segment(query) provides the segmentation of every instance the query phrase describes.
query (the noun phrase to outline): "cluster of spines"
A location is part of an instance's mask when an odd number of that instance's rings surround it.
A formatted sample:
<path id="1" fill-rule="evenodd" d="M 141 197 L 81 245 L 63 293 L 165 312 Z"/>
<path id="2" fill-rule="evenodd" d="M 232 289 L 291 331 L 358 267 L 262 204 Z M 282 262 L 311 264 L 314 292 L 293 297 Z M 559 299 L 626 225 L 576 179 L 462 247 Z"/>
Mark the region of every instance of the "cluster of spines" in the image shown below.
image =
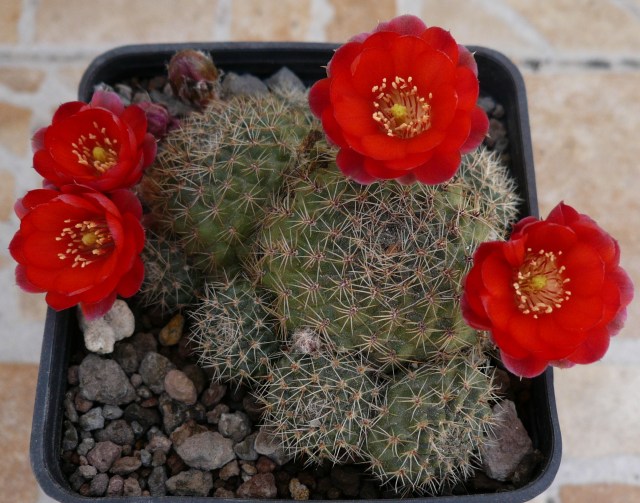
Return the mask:
<path id="1" fill-rule="evenodd" d="M 173 313 L 189 306 L 195 301 L 202 287 L 202 275 L 189 264 L 187 258 L 177 244 L 149 230 L 147 232 L 145 246 L 142 256 L 145 267 L 145 276 L 138 295 L 141 303 L 146 306 L 152 306 L 160 311 L 161 315 Z"/>
<path id="2" fill-rule="evenodd" d="M 252 98 L 234 98 L 224 103 L 214 103 L 200 114 L 193 114 L 165 138 L 154 164 L 147 170 L 141 184 L 141 196 L 150 209 L 149 221 L 153 228 L 177 242 L 189 254 L 192 265 L 207 273 L 215 272 L 238 262 L 249 242 L 258 222 L 262 219 L 266 206 L 282 183 L 284 173 L 296 166 L 300 147 L 316 124 L 302 100 L 287 100 L 274 95 Z"/>
<path id="3" fill-rule="evenodd" d="M 385 405 L 378 414 L 367 438 L 366 452 L 371 469 L 383 482 L 392 485 L 398 492 L 437 493 L 444 487 L 450 487 L 469 476 L 477 465 L 479 449 L 487 440 L 486 434 L 492 425 L 491 403 L 496 398 L 489 370 L 481 353 L 474 348 L 468 355 L 458 355 L 451 359 L 429 362 L 400 376 L 389 384 L 386 390 Z"/>
<path id="4" fill-rule="evenodd" d="M 323 338 L 309 329 L 305 329 L 296 333 L 293 341 L 271 368 L 265 384 L 257 393 L 258 400 L 264 407 L 264 426 L 277 437 L 290 455 L 304 458 L 307 464 L 326 460 L 337 464 L 361 456 L 371 420 L 379 406 L 381 387 L 378 375 L 361 353 L 339 353 L 332 350 L 329 341 L 321 342 Z"/>
<path id="5" fill-rule="evenodd" d="M 518 202 L 503 168 L 485 150 L 466 156 L 457 178 L 441 186 L 382 184 L 361 186 L 348 181 L 335 169 L 298 172 L 288 180 L 290 195 L 277 201 L 260 231 L 255 262 L 251 266 L 252 274 L 277 295 L 275 312 L 284 333 L 304 325 L 331 338 L 343 350 L 364 350 L 379 363 L 396 363 L 406 361 L 425 361 L 432 353 L 451 352 L 475 344 L 475 332 L 464 323 L 459 311 L 460 284 L 470 265 L 472 252 L 481 240 L 502 235 L 515 215 Z M 482 197 L 474 195 L 479 191 L 489 192 Z"/>
<path id="6" fill-rule="evenodd" d="M 276 337 L 274 323 L 266 310 L 270 300 L 268 293 L 258 293 L 254 286 L 244 278 L 237 277 L 224 282 L 207 284 L 202 299 L 188 312 L 191 325 L 191 338 L 198 349 L 201 365 L 212 371 L 214 379 L 231 382 L 237 385 L 246 384 L 253 387 L 267 375 L 270 361 L 278 349 L 279 345 Z"/>

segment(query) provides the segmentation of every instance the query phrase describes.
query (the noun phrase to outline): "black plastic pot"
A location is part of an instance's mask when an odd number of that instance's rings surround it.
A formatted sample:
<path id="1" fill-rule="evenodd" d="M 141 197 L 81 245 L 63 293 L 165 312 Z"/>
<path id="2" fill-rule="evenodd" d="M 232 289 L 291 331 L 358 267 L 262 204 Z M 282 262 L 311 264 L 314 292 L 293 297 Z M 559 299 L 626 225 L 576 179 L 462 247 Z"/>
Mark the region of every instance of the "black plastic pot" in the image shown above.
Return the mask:
<path id="1" fill-rule="evenodd" d="M 79 91 L 79 99 L 89 101 L 95 84 L 102 82 L 114 83 L 133 76 L 144 77 L 162 74 L 170 57 L 175 51 L 189 47 L 209 51 L 219 67 L 228 72 L 250 73 L 265 78 L 286 65 L 308 85 L 325 76 L 323 67 L 330 59 L 335 46 L 328 44 L 292 43 L 211 43 L 207 44 L 184 44 L 125 46 L 108 52 L 95 59 L 83 76 Z M 88 500 L 71 490 L 61 471 L 60 464 L 62 423 L 64 419 L 63 404 L 66 387 L 67 369 L 70 353 L 82 341 L 73 310 L 57 313 L 49 309 L 46 320 L 36 396 L 30 451 L 32 467 L 38 481 L 45 493 L 61 502 L 84 502 Z M 481 93 L 495 97 L 504 106 L 509 143 L 512 175 L 517 181 L 522 199 L 521 216 L 538 215 L 532 153 L 524 82 L 516 67 L 500 53 L 480 47 L 472 47 L 478 64 Z M 532 380 L 528 410 L 519 411 L 536 449 L 545 457 L 531 483 L 513 491 L 498 493 L 411 499 L 407 500 L 416 503 L 427 499 L 443 503 L 521 503 L 534 498 L 550 485 L 558 469 L 561 456 L 561 440 L 555 403 L 552 370 L 548 369 L 544 374 Z M 208 498 L 166 496 L 158 498 L 138 497 L 126 499 L 132 502 L 204 503 Z M 123 498 L 94 498 L 105 503 L 121 502 Z"/>

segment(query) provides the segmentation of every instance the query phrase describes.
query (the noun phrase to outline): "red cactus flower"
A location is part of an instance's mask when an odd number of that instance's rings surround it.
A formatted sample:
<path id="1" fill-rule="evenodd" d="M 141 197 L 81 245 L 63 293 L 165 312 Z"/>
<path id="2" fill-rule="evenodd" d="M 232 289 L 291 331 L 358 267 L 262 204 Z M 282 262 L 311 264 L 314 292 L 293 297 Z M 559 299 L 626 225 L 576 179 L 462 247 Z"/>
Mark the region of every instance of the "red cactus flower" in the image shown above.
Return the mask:
<path id="1" fill-rule="evenodd" d="M 79 184 L 104 192 L 130 187 L 139 181 L 145 168 L 152 163 L 156 152 L 155 138 L 147 132 L 147 121 L 144 111 L 134 105 L 125 107 L 116 93 L 96 91 L 90 103 L 71 102 L 61 105 L 55 113 L 50 126 L 40 129 L 33 137 L 32 144 L 34 152 L 33 162 L 35 170 L 44 177 L 50 186 L 61 187 L 67 184 Z"/>
<path id="2" fill-rule="evenodd" d="M 16 203 L 16 212 L 21 220 L 20 227 L 10 244 L 10 253 L 17 262 L 16 277 L 18 285 L 29 292 L 47 292 L 46 301 L 53 309 L 60 310 L 79 304 L 87 318 L 95 318 L 107 312 L 118 295 L 128 297 L 138 292 L 145 271 L 140 256 L 144 243 L 144 232 L 140 222 L 142 211 L 140 202 L 130 190 L 115 190 L 108 196 L 92 191 L 83 192 L 81 187 L 66 186 L 62 191 L 46 189 L 32 190 Z"/>
<path id="3" fill-rule="evenodd" d="M 463 316 L 473 328 L 490 331 L 493 340 L 500 350 L 504 365 L 516 375 L 531 377 L 541 374 L 549 364 L 562 367 L 591 363 L 603 357 L 609 345 L 609 339 L 620 330 L 626 317 L 626 308 L 633 296 L 633 287 L 630 278 L 619 265 L 620 256 L 618 243 L 592 220 L 561 202 L 544 221 L 529 217 L 517 223 L 508 242 L 490 242 L 481 244 L 474 255 L 474 265 L 466 278 L 462 306 Z"/>
<path id="4" fill-rule="evenodd" d="M 327 67 L 327 78 L 319 81 L 311 89 L 309 99 L 312 111 L 321 120 L 328 139 L 340 148 L 336 163 L 346 175 L 362 183 L 369 183 L 378 179 L 397 179 L 404 184 L 418 181 L 430 184 L 441 183 L 451 178 L 459 168 L 461 154 L 472 151 L 481 143 L 488 129 L 488 117 L 477 104 L 479 90 L 476 61 L 466 48 L 457 44 L 448 32 L 438 27 L 429 28 L 418 18 L 406 15 L 381 24 L 372 32 L 358 35 L 337 50 Z"/>

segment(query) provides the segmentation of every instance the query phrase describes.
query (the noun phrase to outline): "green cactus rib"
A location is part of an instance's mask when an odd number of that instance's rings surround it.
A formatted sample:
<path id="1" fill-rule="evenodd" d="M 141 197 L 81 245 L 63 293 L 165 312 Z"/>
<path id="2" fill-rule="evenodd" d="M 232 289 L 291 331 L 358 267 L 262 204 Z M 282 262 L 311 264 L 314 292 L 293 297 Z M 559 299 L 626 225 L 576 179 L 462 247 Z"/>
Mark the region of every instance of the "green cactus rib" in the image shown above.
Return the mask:
<path id="1" fill-rule="evenodd" d="M 300 146 L 318 124 L 307 108 L 304 92 L 284 99 L 273 94 L 254 98 L 234 98 L 226 102 L 216 102 L 200 114 L 193 114 L 176 130 L 170 133 L 162 143 L 155 162 L 146 172 L 141 184 L 141 196 L 150 209 L 149 221 L 157 232 L 171 237 L 189 254 L 191 263 L 200 270 L 210 273 L 237 262 L 246 247 L 257 224 L 262 218 L 264 209 L 280 186 L 285 172 L 296 165 Z"/>
<path id="2" fill-rule="evenodd" d="M 328 460 L 334 463 L 343 462 L 361 454 L 361 448 L 368 432 L 372 416 L 379 405 L 380 385 L 371 365 L 360 353 L 350 354 L 332 352 L 327 345 L 303 340 L 313 333 L 307 329 L 288 351 L 283 351 L 281 358 L 272 367 L 266 383 L 257 393 L 257 399 L 264 407 L 265 412 L 263 421 L 266 428 L 276 436 L 290 455 L 303 458 L 308 464 Z"/>
<path id="3" fill-rule="evenodd" d="M 276 337 L 274 325 L 266 309 L 270 296 L 265 293 L 258 293 L 253 285 L 244 278 L 236 277 L 225 282 L 211 283 L 206 284 L 203 298 L 187 313 L 192 325 L 191 332 L 191 339 L 194 343 L 200 356 L 200 365 L 213 371 L 213 378 L 238 385 L 245 384 L 253 386 L 267 374 L 269 361 L 279 347 Z"/>
<path id="4" fill-rule="evenodd" d="M 503 168 L 488 151 L 481 150 L 465 157 L 457 176 L 448 183 L 436 186 L 417 184 L 405 186 L 392 182 L 362 186 L 349 181 L 336 169 L 301 170 L 288 178 L 289 194 L 270 211 L 259 233 L 252 272 L 264 286 L 276 294 L 275 312 L 284 333 L 306 327 L 329 336 L 340 350 L 364 350 L 379 363 L 395 364 L 408 361 L 426 361 L 432 354 L 456 352 L 476 343 L 476 332 L 464 323 L 459 308 L 462 279 L 471 265 L 471 256 L 480 242 L 501 237 L 516 214 L 518 199 Z"/>
<path id="5" fill-rule="evenodd" d="M 448 361 L 437 363 L 432 362 L 402 376 L 390 383 L 386 391 L 385 403 L 370 430 L 365 448 L 372 470 L 381 481 L 393 486 L 400 492 L 426 493 L 435 494 L 445 486 L 453 485 L 469 476 L 477 463 L 479 447 L 487 441 L 487 432 L 492 425 L 490 402 L 495 399 L 491 378 L 487 372 L 479 352 L 474 349 L 468 356 L 458 356 Z"/>

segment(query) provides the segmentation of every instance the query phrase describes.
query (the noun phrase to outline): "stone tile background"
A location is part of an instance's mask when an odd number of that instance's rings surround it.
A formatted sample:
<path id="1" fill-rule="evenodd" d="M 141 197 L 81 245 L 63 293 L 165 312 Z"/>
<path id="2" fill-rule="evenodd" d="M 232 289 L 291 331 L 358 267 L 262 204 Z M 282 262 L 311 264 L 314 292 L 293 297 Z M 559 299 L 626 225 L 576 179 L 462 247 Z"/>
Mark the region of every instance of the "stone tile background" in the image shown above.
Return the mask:
<path id="1" fill-rule="evenodd" d="M 27 452 L 30 419 L 45 310 L 41 296 L 23 294 L 14 286 L 12 261 L 6 248 L 18 225 L 11 208 L 15 199 L 40 182 L 30 166 L 29 139 L 34 130 L 48 123 L 52 112 L 60 103 L 74 99 L 82 71 L 94 56 L 118 44 L 172 41 L 225 40 L 268 40 L 343 41 L 354 33 L 371 29 L 377 22 L 401 13 L 416 13 L 429 24 L 447 27 L 461 43 L 485 45 L 503 51 L 522 69 L 527 86 L 541 214 L 545 215 L 561 199 L 589 214 L 621 241 L 623 264 L 640 285 L 640 233 L 636 232 L 640 214 L 640 143 L 637 138 L 640 125 L 640 0 L 180 0 L 0 0 L 0 285 L 0 449 L 0 501 L 47 502 L 30 474 Z M 597 365 L 556 372 L 557 399 L 564 440 L 564 457 L 556 482 L 534 503 L 621 502 L 640 501 L 640 311 L 637 300 L 631 307 L 626 328 L 616 337 L 607 356 Z"/>

